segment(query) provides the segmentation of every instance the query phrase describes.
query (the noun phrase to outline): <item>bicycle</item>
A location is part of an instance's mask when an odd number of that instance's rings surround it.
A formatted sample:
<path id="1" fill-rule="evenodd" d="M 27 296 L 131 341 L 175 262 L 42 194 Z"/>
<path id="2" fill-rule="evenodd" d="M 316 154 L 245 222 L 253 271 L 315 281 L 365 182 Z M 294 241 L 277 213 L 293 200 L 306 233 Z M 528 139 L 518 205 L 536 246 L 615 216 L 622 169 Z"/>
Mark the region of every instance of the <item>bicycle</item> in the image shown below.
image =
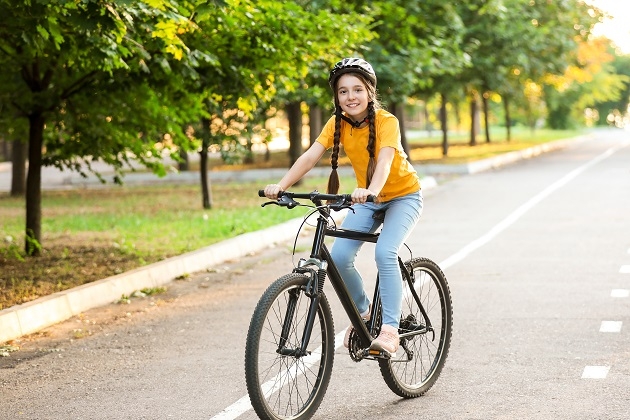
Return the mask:
<path id="1" fill-rule="evenodd" d="M 310 215 L 318 213 L 310 258 L 301 258 L 292 272 L 279 278 L 268 287 L 261 297 L 253 313 L 247 335 L 245 355 L 245 372 L 247 388 L 252 406 L 261 419 L 302 419 L 311 417 L 321 404 L 331 377 L 335 347 L 335 335 L 331 309 L 324 291 L 325 280 L 329 279 L 354 328 L 350 336 L 349 351 L 352 361 L 376 360 L 386 384 L 397 395 L 404 398 L 414 398 L 422 395 L 432 387 L 442 370 L 449 350 L 452 331 L 452 305 L 449 287 L 445 275 L 436 263 L 427 258 L 411 258 L 405 262 L 398 258 L 405 285 L 401 320 L 399 325 L 400 347 L 395 356 L 369 349 L 370 342 L 379 334 L 381 319 L 381 305 L 377 276 L 369 321 L 363 320 L 354 304 L 324 242 L 325 237 L 339 237 L 375 243 L 380 233 L 367 233 L 337 228 L 330 211 L 352 210 L 350 194 L 324 194 L 314 191 L 310 193 L 282 192 L 276 201 L 267 202 L 261 205 L 276 204 L 290 209 L 306 205 L 295 200 L 311 200 L 314 210 L 306 216 L 304 224 Z M 264 197 L 264 192 L 259 190 L 259 196 Z"/>

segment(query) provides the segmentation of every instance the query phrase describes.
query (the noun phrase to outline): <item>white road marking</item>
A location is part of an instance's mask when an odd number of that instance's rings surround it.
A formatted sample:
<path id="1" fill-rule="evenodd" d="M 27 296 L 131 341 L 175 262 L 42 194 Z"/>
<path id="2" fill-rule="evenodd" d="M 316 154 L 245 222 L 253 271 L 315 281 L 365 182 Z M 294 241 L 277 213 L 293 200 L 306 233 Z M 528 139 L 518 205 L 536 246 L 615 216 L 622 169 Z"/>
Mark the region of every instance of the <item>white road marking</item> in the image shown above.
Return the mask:
<path id="1" fill-rule="evenodd" d="M 620 298 L 630 297 L 630 290 L 624 289 L 613 289 L 611 292 L 611 297 Z"/>
<path id="2" fill-rule="evenodd" d="M 471 253 L 492 240 L 499 234 L 514 223 L 528 211 L 553 192 L 565 185 L 587 169 L 605 159 L 609 157 L 622 147 L 611 148 L 579 167 L 570 172 L 560 179 L 547 187 L 518 208 L 486 233 L 486 234 L 473 241 L 445 260 L 439 263 L 440 267 L 444 270 L 452 266 L 466 257 Z M 627 266 L 629 271 L 630 274 L 630 266 Z"/>
<path id="3" fill-rule="evenodd" d="M 622 325 L 622 321 L 602 321 L 601 324 L 599 332 L 612 333 L 617 333 L 621 331 Z"/>
<path id="4" fill-rule="evenodd" d="M 216 415 L 211 418 L 211 420 L 233 420 L 253 408 L 248 395 L 246 395 Z M 272 379 L 263 384 L 261 387 L 265 393 L 273 391 L 273 388 L 277 382 L 276 378 L 272 378 Z M 335 336 L 335 348 L 338 348 L 343 345 L 343 339 L 346 331 L 345 329 Z M 320 358 L 317 355 L 312 361 L 305 363 L 306 368 L 311 366 Z M 312 352 L 314 354 L 318 353 L 318 348 Z"/>
<path id="5" fill-rule="evenodd" d="M 582 379 L 605 379 L 610 369 L 610 366 L 586 366 L 582 374 Z"/>
<path id="6" fill-rule="evenodd" d="M 465 246 L 460 250 L 438 264 L 444 271 L 464 259 L 471 253 L 492 240 L 499 234 L 514 223 L 528 211 L 553 192 L 565 185 L 587 169 L 603 160 L 607 158 L 626 145 L 609 149 L 586 163 L 570 172 L 560 179 L 547 187 L 518 208 L 491 229 L 484 235 Z M 212 420 L 233 420 L 252 408 L 248 395 L 246 395 L 230 406 L 210 419 Z M 345 329 L 335 336 L 335 348 L 339 348 L 342 344 L 343 337 L 345 334 Z M 263 388 L 268 385 L 264 383 Z"/>
<path id="7" fill-rule="evenodd" d="M 630 265 L 622 265 L 619 271 L 620 273 L 625 274 L 630 274 Z"/>

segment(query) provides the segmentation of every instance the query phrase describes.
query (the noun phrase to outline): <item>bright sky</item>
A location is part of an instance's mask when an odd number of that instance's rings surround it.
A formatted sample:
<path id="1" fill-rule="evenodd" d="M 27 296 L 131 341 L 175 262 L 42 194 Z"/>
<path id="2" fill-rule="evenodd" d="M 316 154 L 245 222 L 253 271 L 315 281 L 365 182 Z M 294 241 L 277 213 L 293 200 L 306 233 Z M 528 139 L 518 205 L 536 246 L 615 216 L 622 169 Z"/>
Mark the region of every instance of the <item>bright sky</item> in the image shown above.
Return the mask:
<path id="1" fill-rule="evenodd" d="M 630 1 L 626 0 L 586 0 L 586 2 L 595 6 L 613 16 L 609 19 L 605 19 L 604 22 L 597 24 L 594 29 L 594 34 L 605 36 L 613 41 L 623 54 L 630 54 Z"/>

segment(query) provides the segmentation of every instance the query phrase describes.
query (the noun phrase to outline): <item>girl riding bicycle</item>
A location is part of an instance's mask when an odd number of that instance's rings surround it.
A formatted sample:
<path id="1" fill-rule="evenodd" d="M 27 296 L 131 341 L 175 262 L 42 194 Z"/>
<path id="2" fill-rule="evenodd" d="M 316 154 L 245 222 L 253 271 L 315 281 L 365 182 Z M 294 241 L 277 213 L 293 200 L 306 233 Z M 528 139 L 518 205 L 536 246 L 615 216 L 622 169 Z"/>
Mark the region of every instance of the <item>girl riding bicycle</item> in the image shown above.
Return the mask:
<path id="1" fill-rule="evenodd" d="M 419 178 L 402 147 L 399 124 L 395 116 L 381 108 L 376 91 L 377 78 L 372 66 L 362 58 L 345 58 L 337 63 L 329 73 L 329 83 L 333 91 L 335 114 L 328 121 L 316 141 L 293 165 L 279 182 L 265 186 L 265 195 L 271 199 L 276 199 L 279 192 L 291 187 L 313 168 L 327 150 L 332 147 L 331 163 L 332 169 L 328 184 L 328 194 L 338 194 L 339 182 L 337 170 L 340 144 L 349 158 L 358 184 L 352 194 L 353 211 L 348 212 L 341 228 L 368 232 L 373 232 L 383 225 L 375 250 L 375 258 L 380 280 L 379 289 L 382 301 L 383 324 L 379 336 L 370 344 L 370 349 L 395 353 L 399 346 L 398 330 L 401 312 L 402 292 L 402 279 L 398 261 L 398 251 L 417 223 L 422 212 L 423 202 Z M 353 263 L 363 242 L 337 237 L 331 249 L 331 255 L 343 278 L 357 308 L 364 318 L 369 315 L 370 302 L 363 285 L 363 280 Z M 346 348 L 353 326 L 347 329 L 344 341 Z M 375 203 L 366 202 L 369 196 L 378 197 Z"/>

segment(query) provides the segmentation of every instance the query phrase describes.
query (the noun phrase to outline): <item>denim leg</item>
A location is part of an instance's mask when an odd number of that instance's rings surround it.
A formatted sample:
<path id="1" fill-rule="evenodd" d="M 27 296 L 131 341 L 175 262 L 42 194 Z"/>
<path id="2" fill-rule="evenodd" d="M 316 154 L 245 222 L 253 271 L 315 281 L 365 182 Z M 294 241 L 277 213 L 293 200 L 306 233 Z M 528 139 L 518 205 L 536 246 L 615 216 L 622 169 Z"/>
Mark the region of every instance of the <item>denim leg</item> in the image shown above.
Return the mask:
<path id="1" fill-rule="evenodd" d="M 385 203 L 386 211 L 382 229 L 375 250 L 375 258 L 379 274 L 379 289 L 381 297 L 383 310 L 383 323 L 398 328 L 400 318 L 402 301 L 402 278 L 397 257 L 400 248 L 417 223 L 422 213 L 422 193 L 417 193 L 398 198 Z"/>
<path id="2" fill-rule="evenodd" d="M 333 244 L 330 252 L 333 260 L 339 271 L 359 313 L 365 313 L 369 308 L 369 298 L 365 292 L 362 278 L 355 266 L 354 262 L 357 254 L 364 242 L 345 238 L 336 238 Z M 368 203 L 364 205 L 353 205 L 354 212 L 349 211 L 342 224 L 341 228 L 367 232 L 374 232 L 380 224 L 380 221 L 373 220 L 372 215 L 379 206 Z"/>

